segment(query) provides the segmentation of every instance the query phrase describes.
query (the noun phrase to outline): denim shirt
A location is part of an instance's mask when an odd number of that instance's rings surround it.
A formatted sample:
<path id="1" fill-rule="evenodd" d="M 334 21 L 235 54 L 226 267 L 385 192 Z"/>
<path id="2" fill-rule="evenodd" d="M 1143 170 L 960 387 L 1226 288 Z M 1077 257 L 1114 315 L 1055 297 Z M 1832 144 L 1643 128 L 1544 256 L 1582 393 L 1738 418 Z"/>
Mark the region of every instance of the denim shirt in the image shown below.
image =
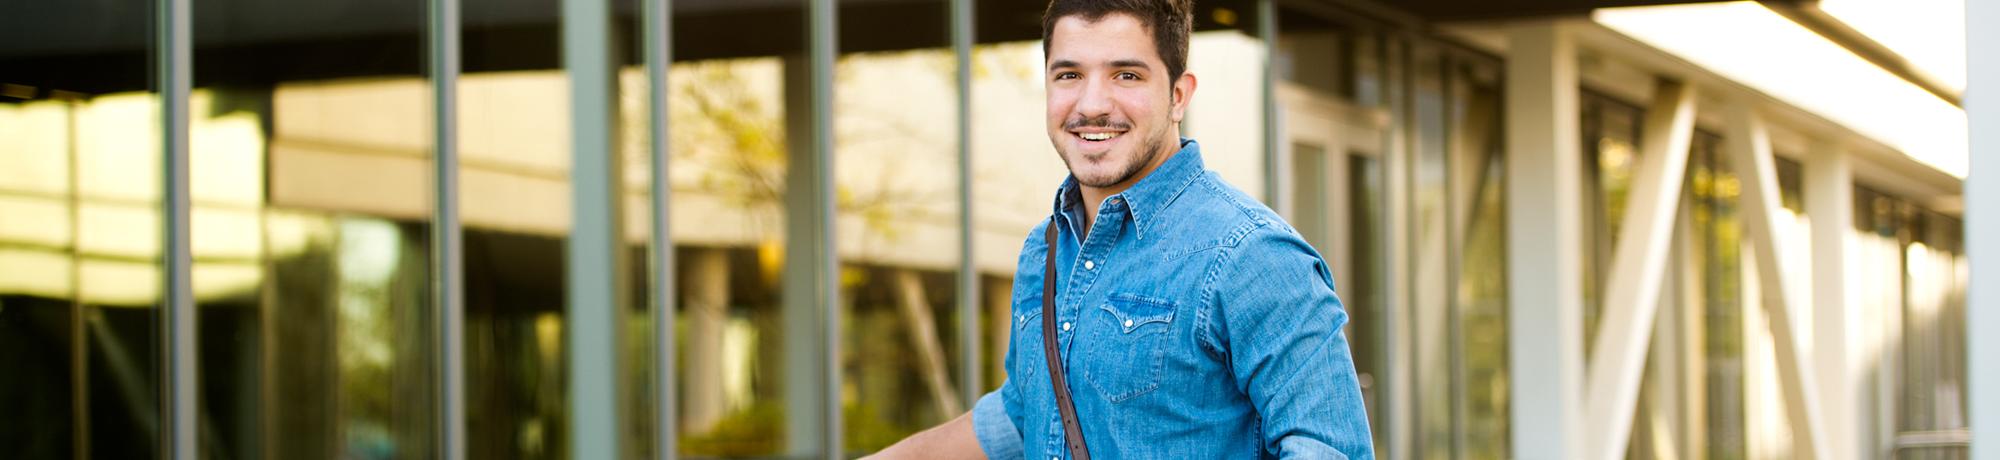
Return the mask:
<path id="1" fill-rule="evenodd" d="M 1057 224 L 1057 335 L 1070 390 L 1090 453 L 1097 458 L 1373 458 L 1371 436 L 1349 349 L 1340 329 L 1347 319 L 1324 260 L 1280 216 L 1205 169 L 1197 142 L 1183 138 L 1180 150 L 1127 191 L 1106 198 L 1090 231 L 1083 239 L 1080 193 L 1072 176 L 1059 188 L 1053 216 L 1030 232 L 1019 256 L 1012 292 L 1011 337 L 1005 360 L 1008 380 L 976 404 L 973 417 L 978 441 L 990 458 L 1069 459 L 1044 357 L 1041 315 L 1051 313 L 1042 304 L 1046 225 Z"/>

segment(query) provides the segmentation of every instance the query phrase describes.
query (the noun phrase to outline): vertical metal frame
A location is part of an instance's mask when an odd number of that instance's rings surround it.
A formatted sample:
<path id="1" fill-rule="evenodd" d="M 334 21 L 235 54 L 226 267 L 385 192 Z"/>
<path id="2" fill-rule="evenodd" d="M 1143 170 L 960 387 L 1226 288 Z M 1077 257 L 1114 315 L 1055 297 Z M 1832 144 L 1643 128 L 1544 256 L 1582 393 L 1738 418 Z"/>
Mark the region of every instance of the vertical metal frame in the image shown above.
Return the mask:
<path id="1" fill-rule="evenodd" d="M 975 42 L 972 0 L 948 0 L 951 43 L 955 58 L 955 88 L 957 119 L 957 158 L 960 258 L 956 297 L 959 312 L 958 331 L 960 355 L 960 386 L 964 407 L 970 410 L 982 394 L 983 366 L 980 327 L 980 288 L 974 253 L 974 218 L 971 125 L 972 48 Z"/>
<path id="2" fill-rule="evenodd" d="M 1278 105 L 1276 87 L 1278 80 L 1276 61 L 1278 54 L 1278 33 L 1276 0 L 1257 0 L 1255 7 L 1257 20 L 1256 35 L 1262 42 L 1264 53 L 1262 64 L 1260 88 L 1262 127 L 1261 136 L 1263 145 L 1264 199 L 1270 208 L 1292 216 L 1288 191 L 1290 179 L 1285 173 L 1290 168 L 1283 168 L 1289 161 L 1281 156 L 1281 141 L 1283 134 L 1280 117 L 1281 109 Z"/>
<path id="3" fill-rule="evenodd" d="M 649 256 L 650 309 L 652 313 L 654 405 L 654 459 L 670 459 L 678 457 L 677 419 L 675 307 L 675 259 L 670 220 L 671 186 L 669 172 L 670 147 L 669 128 L 669 72 L 671 65 L 671 0 L 643 0 L 641 25 L 643 38 L 642 59 L 646 68 L 648 126 L 648 145 L 651 215 Z"/>
<path id="4" fill-rule="evenodd" d="M 821 334 L 824 384 L 821 395 L 823 405 L 823 456 L 830 458 L 844 458 L 841 400 L 840 337 L 842 317 L 840 294 L 838 253 L 836 233 L 835 192 L 833 170 L 833 83 L 837 50 L 837 0 L 809 0 L 810 4 L 807 35 L 810 67 L 811 150 L 812 160 L 808 173 L 815 177 L 812 210 L 819 231 L 809 243 L 820 248 L 814 266 L 792 268 L 811 270 L 820 287 L 819 300 L 823 321 Z"/>
<path id="5" fill-rule="evenodd" d="M 1972 439 L 1969 455 L 1976 460 L 2000 460 L 2000 361 L 1992 358 L 2000 353 L 2000 338 L 1990 332 L 2000 328 L 2000 242 L 1995 235 L 2000 235 L 2000 30 L 1992 26 L 2000 23 L 2000 5 L 1990 1 L 1972 1 L 1965 4 L 1968 84 L 1965 101 L 1970 136 L 1969 173 L 1964 189 L 1966 250 L 1969 268 L 1967 295 L 1967 361 L 1969 423 Z"/>
<path id="6" fill-rule="evenodd" d="M 460 0 L 430 0 L 427 57 L 433 97 L 433 208 L 431 231 L 431 276 L 434 307 L 433 334 L 435 402 L 437 423 L 437 457 L 446 460 L 463 460 L 466 455 L 463 326 L 464 321 L 463 238 L 459 215 L 457 127 L 457 83 L 460 72 L 460 47 L 459 34 Z"/>
<path id="7" fill-rule="evenodd" d="M 572 228 L 567 243 L 567 316 L 569 428 L 570 456 L 579 459 L 621 458 L 623 414 L 620 372 L 622 336 L 621 318 L 625 308 L 624 267 L 622 241 L 620 157 L 615 148 L 617 86 L 610 39 L 611 15 L 609 0 L 563 0 L 562 11 L 563 64 L 570 77 L 572 152 Z"/>
<path id="8" fill-rule="evenodd" d="M 839 457 L 842 445 L 839 356 L 841 306 L 834 218 L 832 87 L 837 45 L 836 0 L 800 0 L 807 11 L 804 55 L 787 55 L 783 63 L 786 115 L 788 173 L 785 179 L 785 264 L 782 277 L 785 362 L 786 451 L 789 456 Z"/>
<path id="9" fill-rule="evenodd" d="M 166 363 L 161 380 L 160 451 L 163 457 L 178 460 L 198 459 L 198 389 L 197 320 L 191 282 L 189 139 L 189 100 L 191 93 L 191 0 L 157 0 L 155 4 L 154 70 L 160 93 L 163 186 L 161 197 L 163 234 L 161 261 L 162 276 L 160 330 L 162 362 Z"/>

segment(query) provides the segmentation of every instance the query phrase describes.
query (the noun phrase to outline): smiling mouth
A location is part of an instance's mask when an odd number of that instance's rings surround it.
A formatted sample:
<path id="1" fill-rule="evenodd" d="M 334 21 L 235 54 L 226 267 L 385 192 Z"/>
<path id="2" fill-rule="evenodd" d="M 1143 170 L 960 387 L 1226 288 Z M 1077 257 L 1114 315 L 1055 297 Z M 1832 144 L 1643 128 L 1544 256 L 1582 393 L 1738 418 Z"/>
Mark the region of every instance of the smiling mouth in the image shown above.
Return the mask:
<path id="1" fill-rule="evenodd" d="M 1094 132 L 1092 133 L 1079 133 L 1078 136 L 1087 141 L 1091 141 L 1095 142 L 1106 141 L 1117 137 L 1123 133 L 1111 132 Z"/>

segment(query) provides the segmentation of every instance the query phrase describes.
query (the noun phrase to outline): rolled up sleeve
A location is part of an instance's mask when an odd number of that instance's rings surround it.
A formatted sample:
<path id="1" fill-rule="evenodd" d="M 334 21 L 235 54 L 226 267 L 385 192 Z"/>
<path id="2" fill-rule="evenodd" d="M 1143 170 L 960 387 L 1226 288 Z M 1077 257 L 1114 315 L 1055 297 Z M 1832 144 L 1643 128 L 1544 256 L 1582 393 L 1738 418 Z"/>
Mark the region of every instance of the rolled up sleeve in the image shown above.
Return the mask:
<path id="1" fill-rule="evenodd" d="M 975 404 L 972 415 L 975 434 L 982 449 L 989 459 L 1023 459 L 1023 443 L 1021 435 L 1014 425 L 999 390 L 982 396 Z"/>

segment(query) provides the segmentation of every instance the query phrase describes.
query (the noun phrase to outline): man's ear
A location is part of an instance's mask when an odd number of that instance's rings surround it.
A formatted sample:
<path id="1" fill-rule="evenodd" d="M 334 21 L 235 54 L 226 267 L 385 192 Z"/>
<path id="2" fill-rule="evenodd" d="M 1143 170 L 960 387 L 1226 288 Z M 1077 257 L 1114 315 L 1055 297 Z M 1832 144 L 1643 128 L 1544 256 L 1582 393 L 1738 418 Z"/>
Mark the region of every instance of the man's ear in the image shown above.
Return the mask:
<path id="1" fill-rule="evenodd" d="M 1185 111 L 1194 94 L 1197 84 L 1197 80 L 1194 74 L 1190 72 L 1184 72 L 1173 84 L 1171 90 L 1171 120 L 1177 123 L 1182 121 L 1185 115 Z"/>

